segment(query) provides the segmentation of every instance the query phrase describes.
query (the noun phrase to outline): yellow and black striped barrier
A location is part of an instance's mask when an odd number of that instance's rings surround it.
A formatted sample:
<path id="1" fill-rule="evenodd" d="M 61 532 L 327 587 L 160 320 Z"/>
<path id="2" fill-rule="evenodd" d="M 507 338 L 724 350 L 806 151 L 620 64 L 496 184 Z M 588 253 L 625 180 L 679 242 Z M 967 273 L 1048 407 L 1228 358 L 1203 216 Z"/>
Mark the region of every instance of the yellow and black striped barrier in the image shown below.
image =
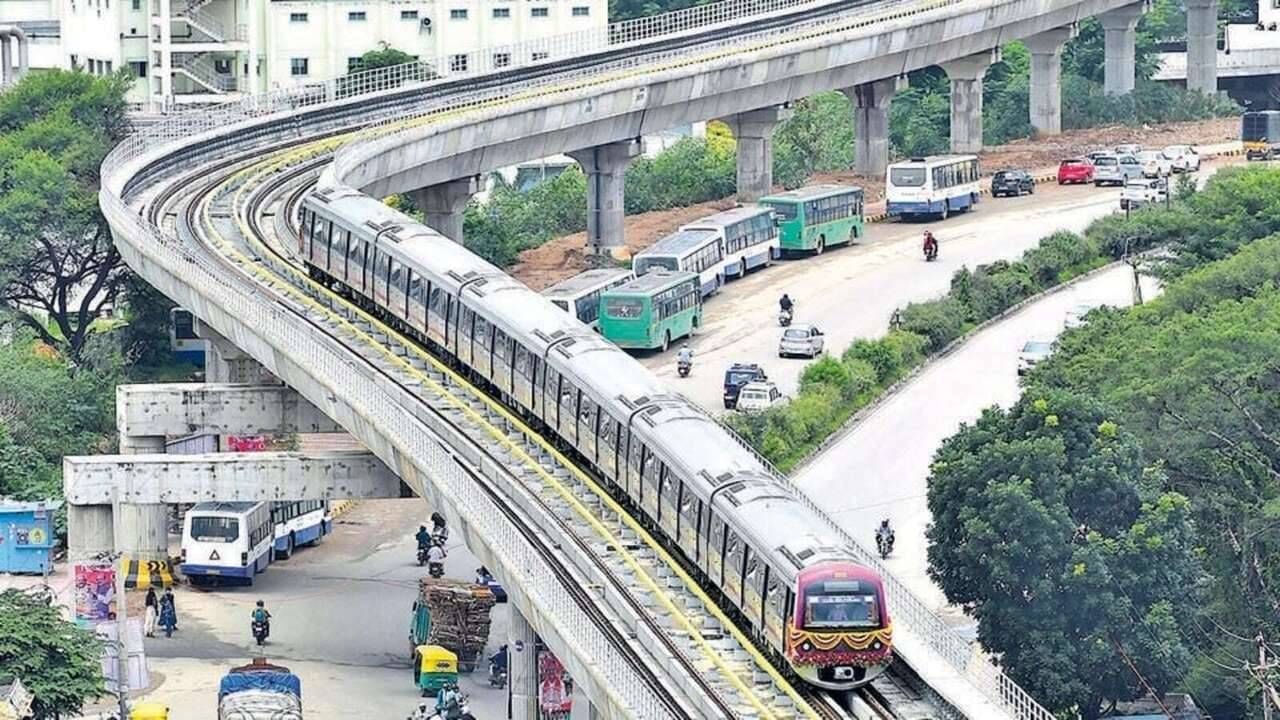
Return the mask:
<path id="1" fill-rule="evenodd" d="M 121 570 L 125 576 L 125 587 L 140 590 L 151 588 L 166 588 L 174 585 L 173 574 L 168 560 L 147 560 L 125 558 L 121 559 Z"/>

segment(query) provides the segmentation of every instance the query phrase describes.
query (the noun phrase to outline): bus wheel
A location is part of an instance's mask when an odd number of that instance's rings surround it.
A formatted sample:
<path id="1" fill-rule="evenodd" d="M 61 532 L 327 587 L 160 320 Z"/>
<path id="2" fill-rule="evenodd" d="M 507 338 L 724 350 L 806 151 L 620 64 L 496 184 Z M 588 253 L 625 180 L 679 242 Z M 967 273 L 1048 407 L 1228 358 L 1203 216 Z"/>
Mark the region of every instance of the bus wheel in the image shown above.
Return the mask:
<path id="1" fill-rule="evenodd" d="M 740 262 L 739 273 L 740 277 L 744 277 L 747 273 L 747 262 L 744 257 Z"/>
<path id="2" fill-rule="evenodd" d="M 949 216 L 949 206 L 948 202 L 944 201 L 943 207 L 940 213 L 940 220 L 946 220 Z"/>
<path id="3" fill-rule="evenodd" d="M 283 556 L 285 560 L 291 558 L 295 550 L 296 545 L 295 536 L 292 531 L 288 537 L 287 548 Z"/>
<path id="4" fill-rule="evenodd" d="M 815 249 L 815 254 L 820 255 L 824 253 L 825 247 L 825 235 L 820 235 L 818 242 Z"/>
<path id="5" fill-rule="evenodd" d="M 670 330 L 666 330 L 668 331 L 664 331 L 663 339 L 661 347 L 661 351 L 665 353 L 669 348 L 671 340 Z"/>

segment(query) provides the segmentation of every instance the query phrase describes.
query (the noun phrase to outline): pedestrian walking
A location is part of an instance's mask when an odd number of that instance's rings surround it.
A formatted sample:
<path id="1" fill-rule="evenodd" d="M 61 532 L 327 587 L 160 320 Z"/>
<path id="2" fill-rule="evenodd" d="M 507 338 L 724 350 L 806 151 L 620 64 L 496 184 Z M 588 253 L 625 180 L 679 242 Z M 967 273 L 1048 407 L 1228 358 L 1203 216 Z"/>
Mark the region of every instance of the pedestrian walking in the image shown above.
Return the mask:
<path id="1" fill-rule="evenodd" d="M 154 637 L 154 633 L 159 613 L 158 598 L 154 588 L 148 588 L 145 599 L 145 613 L 144 628 L 146 637 Z"/>
<path id="2" fill-rule="evenodd" d="M 173 594 L 171 589 L 166 588 L 164 595 L 161 598 L 159 604 L 159 623 L 164 630 L 166 637 L 171 637 L 177 625 L 176 608 Z"/>

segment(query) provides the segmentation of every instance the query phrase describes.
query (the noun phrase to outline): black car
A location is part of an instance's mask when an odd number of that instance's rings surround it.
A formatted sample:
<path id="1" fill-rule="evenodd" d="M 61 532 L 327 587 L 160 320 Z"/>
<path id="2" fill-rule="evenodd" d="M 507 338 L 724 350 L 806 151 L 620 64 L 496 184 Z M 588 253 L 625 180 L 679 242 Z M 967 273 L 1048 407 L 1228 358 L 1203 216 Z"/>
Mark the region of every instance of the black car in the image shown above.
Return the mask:
<path id="1" fill-rule="evenodd" d="M 1007 196 L 1016 197 L 1024 193 L 1033 194 L 1035 184 L 1029 173 L 1023 170 L 1003 170 L 996 172 L 992 179 L 991 192 L 993 197 Z"/>
<path id="2" fill-rule="evenodd" d="M 732 409 L 736 406 L 742 387 L 750 382 L 768 380 L 763 368 L 756 364 L 735 363 L 725 371 L 723 400 L 725 409 Z"/>

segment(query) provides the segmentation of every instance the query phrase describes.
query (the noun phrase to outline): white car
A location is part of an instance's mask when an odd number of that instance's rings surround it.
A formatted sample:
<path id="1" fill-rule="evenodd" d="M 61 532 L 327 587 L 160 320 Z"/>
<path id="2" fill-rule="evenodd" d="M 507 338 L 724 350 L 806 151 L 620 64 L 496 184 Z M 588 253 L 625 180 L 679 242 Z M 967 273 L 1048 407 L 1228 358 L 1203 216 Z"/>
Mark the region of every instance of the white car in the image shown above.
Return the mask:
<path id="1" fill-rule="evenodd" d="M 1161 154 L 1170 161 L 1173 172 L 1197 172 L 1200 168 L 1200 157 L 1193 147 L 1187 145 L 1172 145 L 1163 149 Z"/>
<path id="2" fill-rule="evenodd" d="M 1144 178 L 1139 180 L 1134 180 L 1127 182 L 1121 192 L 1120 207 L 1123 210 L 1135 209 L 1146 205 L 1166 202 L 1168 195 L 1167 183 L 1164 179 L 1156 178 Z"/>
<path id="3" fill-rule="evenodd" d="M 779 357 L 800 356 L 812 358 L 816 357 L 824 352 L 824 337 L 821 331 L 811 325 L 802 325 L 800 326 L 793 326 L 785 330 L 780 340 L 778 351 Z"/>
<path id="4" fill-rule="evenodd" d="M 1086 316 L 1092 311 L 1105 305 L 1100 302 L 1082 302 L 1067 310 L 1064 321 L 1064 327 L 1067 329 L 1081 327 L 1087 323 Z"/>
<path id="5" fill-rule="evenodd" d="M 772 381 L 754 381 L 746 384 L 741 389 L 736 406 L 737 410 L 744 412 L 759 412 L 785 402 L 785 398 Z"/>
<path id="6" fill-rule="evenodd" d="M 1136 156 L 1142 168 L 1144 177 L 1152 178 L 1167 177 L 1171 174 L 1173 170 L 1171 161 L 1159 152 L 1153 151 L 1143 151 Z"/>
<path id="7" fill-rule="evenodd" d="M 1049 340 L 1029 340 L 1024 345 L 1019 354 L 1017 372 L 1019 376 L 1024 375 L 1037 364 L 1051 355 L 1053 351 L 1053 342 Z"/>
<path id="8" fill-rule="evenodd" d="M 1139 144 L 1122 144 L 1116 146 L 1114 150 L 1117 155 L 1136 155 L 1142 153 L 1142 146 Z"/>

